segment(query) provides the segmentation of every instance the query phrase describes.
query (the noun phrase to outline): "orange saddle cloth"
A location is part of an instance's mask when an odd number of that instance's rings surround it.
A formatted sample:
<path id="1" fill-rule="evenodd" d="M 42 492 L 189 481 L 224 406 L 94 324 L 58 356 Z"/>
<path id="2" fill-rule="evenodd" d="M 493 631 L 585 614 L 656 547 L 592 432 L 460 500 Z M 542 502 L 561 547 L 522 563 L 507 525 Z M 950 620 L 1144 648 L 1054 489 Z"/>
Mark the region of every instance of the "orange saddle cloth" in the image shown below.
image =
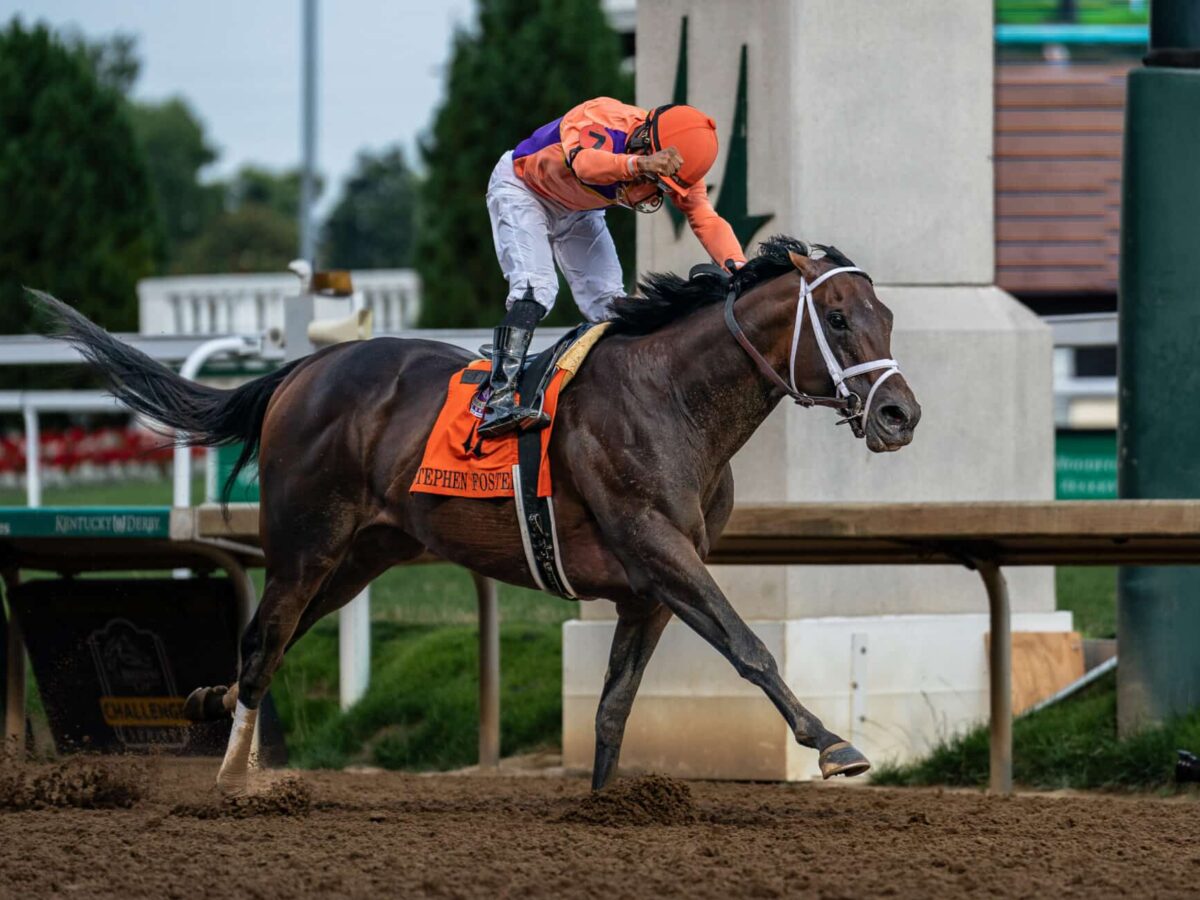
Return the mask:
<path id="1" fill-rule="evenodd" d="M 451 377 L 446 401 L 427 442 L 425 454 L 409 491 L 472 498 L 513 497 L 513 471 L 518 463 L 517 432 L 480 442 L 474 430 L 483 417 L 483 404 L 475 399 L 490 370 L 490 361 L 481 358 Z M 570 373 L 560 367 L 552 376 L 544 392 L 544 411 L 550 416 L 550 423 L 540 431 L 541 453 L 538 480 L 538 497 L 547 497 L 552 495 L 548 450 L 559 395 Z"/>

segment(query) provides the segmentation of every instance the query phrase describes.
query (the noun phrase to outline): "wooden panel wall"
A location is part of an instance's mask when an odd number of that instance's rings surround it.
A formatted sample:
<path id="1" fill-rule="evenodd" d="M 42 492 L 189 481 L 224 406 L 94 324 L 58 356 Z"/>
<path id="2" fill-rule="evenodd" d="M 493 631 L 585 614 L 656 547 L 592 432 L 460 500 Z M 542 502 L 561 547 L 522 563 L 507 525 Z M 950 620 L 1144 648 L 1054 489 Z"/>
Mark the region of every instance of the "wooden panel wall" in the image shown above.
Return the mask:
<path id="1" fill-rule="evenodd" d="M 996 209 L 996 283 L 1015 294 L 1073 293 L 1115 293 L 1117 288 L 1121 163 L 1126 73 L 1133 63 L 1113 64 L 1003 64 L 996 67 L 995 171 Z"/>

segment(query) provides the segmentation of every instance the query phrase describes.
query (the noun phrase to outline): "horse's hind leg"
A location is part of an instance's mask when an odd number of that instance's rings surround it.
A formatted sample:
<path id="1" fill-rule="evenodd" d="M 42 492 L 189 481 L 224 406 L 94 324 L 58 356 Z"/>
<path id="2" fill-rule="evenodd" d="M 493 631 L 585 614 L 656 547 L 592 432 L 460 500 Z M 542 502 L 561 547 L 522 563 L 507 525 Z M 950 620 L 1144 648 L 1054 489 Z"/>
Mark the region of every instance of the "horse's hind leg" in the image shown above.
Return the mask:
<path id="1" fill-rule="evenodd" d="M 257 708 L 286 651 L 321 618 L 345 605 L 377 577 L 393 565 L 419 555 L 424 547 L 409 537 L 390 530 L 382 535 L 369 531 L 356 537 L 352 549 L 332 571 L 314 566 L 297 578 L 286 581 L 278 576 L 269 576 L 259 611 L 243 639 L 242 650 L 243 665 L 238 682 L 225 696 L 235 698 L 234 727 L 217 782 L 224 789 L 235 793 L 244 790 Z"/>
<path id="2" fill-rule="evenodd" d="M 305 606 L 284 650 L 285 653 L 323 617 L 345 605 L 381 574 L 401 559 L 384 561 L 374 560 L 367 564 L 348 559 L 332 573 L 314 597 Z M 230 717 L 234 713 L 240 690 L 240 681 L 231 684 L 197 688 L 186 698 L 184 716 L 192 722 L 214 721 Z M 243 659 L 248 659 L 264 644 L 260 619 L 257 611 L 242 637 L 241 645 Z M 417 548 L 409 557 L 419 555 L 422 548 Z"/>
<path id="3" fill-rule="evenodd" d="M 327 563 L 323 566 L 314 565 L 288 574 L 269 573 L 259 608 L 242 638 L 242 661 L 238 681 L 226 696 L 236 698 L 233 724 L 226 752 L 216 781 L 223 791 L 235 794 L 245 792 L 248 768 L 259 704 L 307 605 L 328 573 L 329 567 Z"/>
<path id="4" fill-rule="evenodd" d="M 617 774 L 620 751 L 626 723 L 645 668 L 672 614 L 666 606 L 656 602 L 648 609 L 631 610 L 623 606 L 619 608 L 619 617 L 613 639 L 608 667 L 596 717 L 596 742 L 592 784 L 594 791 L 607 786 Z"/>

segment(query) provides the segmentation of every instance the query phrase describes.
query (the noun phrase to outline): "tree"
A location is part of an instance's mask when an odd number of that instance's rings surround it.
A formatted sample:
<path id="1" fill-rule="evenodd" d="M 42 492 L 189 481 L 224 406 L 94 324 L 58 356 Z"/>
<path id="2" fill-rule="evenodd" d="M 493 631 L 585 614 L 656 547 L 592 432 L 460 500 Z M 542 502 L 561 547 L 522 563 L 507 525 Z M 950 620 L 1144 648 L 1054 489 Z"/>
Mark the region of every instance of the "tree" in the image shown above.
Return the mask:
<path id="1" fill-rule="evenodd" d="M 202 233 L 181 248 L 172 262 L 172 271 L 181 274 L 211 274 L 283 271 L 297 253 L 298 229 L 296 221 L 267 206 L 254 203 L 220 213 L 210 221 Z"/>
<path id="2" fill-rule="evenodd" d="M 219 213 L 207 219 L 199 233 L 175 252 L 170 263 L 170 270 L 178 274 L 201 274 L 235 272 L 282 271 L 297 254 L 300 172 L 293 170 L 278 173 L 254 166 L 244 166 L 227 182 L 216 182 L 204 188 L 217 198 Z"/>
<path id="3" fill-rule="evenodd" d="M 360 153 L 354 170 L 345 183 L 341 197 L 325 223 L 323 237 L 325 265 L 337 268 L 395 268 L 411 265 L 418 181 L 399 146 L 375 154 L 365 151 Z"/>
<path id="4" fill-rule="evenodd" d="M 141 61 L 137 53 L 137 39 L 134 35 L 118 32 L 103 40 L 89 40 L 80 31 L 69 31 L 62 35 L 66 46 L 81 57 L 101 85 L 122 95 L 127 97 L 141 72 Z"/>
<path id="5" fill-rule="evenodd" d="M 88 315 L 111 329 L 128 329 L 136 325 L 136 281 L 151 272 L 160 236 L 148 174 L 118 93 L 99 84 L 85 62 L 41 25 L 28 30 L 15 18 L 0 34 L 0 230 L 0 334 L 30 330 L 30 307 L 22 295 L 22 285 L 36 286 L 68 299 Z"/>
<path id="6" fill-rule="evenodd" d="M 228 206 L 235 209 L 251 205 L 257 205 L 271 209 L 284 216 L 298 221 L 301 193 L 301 174 L 299 170 L 275 172 L 252 165 L 242 167 L 225 187 Z M 322 193 L 322 182 L 319 177 L 316 182 L 314 199 Z"/>
<path id="7" fill-rule="evenodd" d="M 159 218 L 165 234 L 164 269 L 178 256 L 183 245 L 197 237 L 222 210 L 224 203 L 223 186 L 202 183 L 200 172 L 217 159 L 217 151 L 207 142 L 202 125 L 183 98 L 173 98 L 160 103 L 130 103 L 129 111 L 135 135 L 144 153 L 156 200 Z"/>
<path id="8" fill-rule="evenodd" d="M 608 23 L 597 0 L 478 0 L 478 23 L 473 30 L 456 33 L 447 78 L 446 96 L 421 151 L 428 173 L 420 192 L 416 264 L 423 281 L 422 326 L 464 327 L 494 324 L 502 313 L 506 287 L 495 257 L 488 216 L 483 197 L 490 173 L 499 157 L 538 127 L 590 97 L 605 95 L 627 100 L 632 99 L 632 80 L 621 72 L 619 39 Z M 619 209 L 608 217 L 627 273 L 631 275 L 634 214 Z M 564 289 L 554 313 L 557 321 L 578 321 L 578 314 Z"/>

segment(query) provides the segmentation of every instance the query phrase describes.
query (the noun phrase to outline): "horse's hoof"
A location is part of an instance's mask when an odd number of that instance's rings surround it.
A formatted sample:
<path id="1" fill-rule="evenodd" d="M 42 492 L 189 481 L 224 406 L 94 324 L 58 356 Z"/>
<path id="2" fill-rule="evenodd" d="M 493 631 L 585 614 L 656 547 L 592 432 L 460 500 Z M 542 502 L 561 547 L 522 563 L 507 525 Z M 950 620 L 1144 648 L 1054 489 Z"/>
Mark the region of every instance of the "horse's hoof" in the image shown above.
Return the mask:
<path id="1" fill-rule="evenodd" d="M 848 742 L 842 741 L 824 748 L 820 755 L 819 762 L 823 780 L 839 775 L 851 777 L 866 773 L 870 768 L 870 764 L 864 755 Z"/>
<path id="2" fill-rule="evenodd" d="M 249 796 L 250 790 L 249 777 L 247 773 L 235 774 L 223 772 L 218 774 L 216 781 L 219 792 L 226 798 L 235 799 Z"/>
<path id="3" fill-rule="evenodd" d="M 184 717 L 192 722 L 207 722 L 230 718 L 230 713 L 224 704 L 224 697 L 228 690 L 225 685 L 210 687 L 196 688 L 186 699 L 183 710 Z"/>

